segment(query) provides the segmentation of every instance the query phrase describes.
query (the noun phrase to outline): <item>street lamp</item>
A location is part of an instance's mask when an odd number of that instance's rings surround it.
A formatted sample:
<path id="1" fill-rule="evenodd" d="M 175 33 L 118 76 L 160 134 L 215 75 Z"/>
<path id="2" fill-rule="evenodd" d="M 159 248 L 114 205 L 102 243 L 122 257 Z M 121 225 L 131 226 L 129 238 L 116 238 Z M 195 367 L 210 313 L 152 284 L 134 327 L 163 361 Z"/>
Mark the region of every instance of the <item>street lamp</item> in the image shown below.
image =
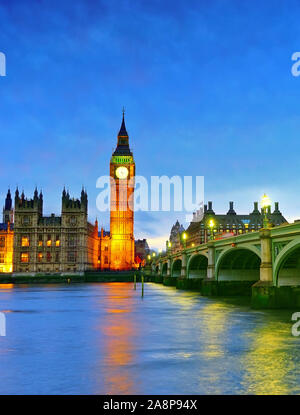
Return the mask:
<path id="1" fill-rule="evenodd" d="M 215 223 L 213 219 L 210 219 L 208 225 L 210 229 L 210 239 L 213 240 L 214 238 L 214 234 L 213 234 Z"/>
<path id="2" fill-rule="evenodd" d="M 265 228 L 269 228 L 269 220 L 267 214 L 268 209 L 271 205 L 271 201 L 269 197 L 265 194 L 264 195 L 262 198 L 261 204 L 263 209 L 264 216 L 263 217 L 263 227 Z"/>
<path id="3" fill-rule="evenodd" d="M 186 248 L 186 244 L 187 236 L 186 232 L 183 232 L 182 236 L 184 247 L 185 250 Z"/>

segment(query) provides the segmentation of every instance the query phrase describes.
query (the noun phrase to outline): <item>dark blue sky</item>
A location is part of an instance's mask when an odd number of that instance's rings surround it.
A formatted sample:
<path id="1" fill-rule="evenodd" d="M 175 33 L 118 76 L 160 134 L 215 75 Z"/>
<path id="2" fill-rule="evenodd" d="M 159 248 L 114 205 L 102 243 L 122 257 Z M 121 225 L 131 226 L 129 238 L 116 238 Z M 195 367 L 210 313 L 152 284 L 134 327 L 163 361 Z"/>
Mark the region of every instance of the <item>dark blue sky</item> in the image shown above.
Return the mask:
<path id="1" fill-rule="evenodd" d="M 3 200 L 8 184 L 14 191 L 16 183 L 30 197 L 36 185 L 43 188 L 45 213 L 60 212 L 61 189 L 65 183 L 73 196 L 79 195 L 82 184 L 88 188 L 90 220 L 98 216 L 99 222 L 108 226 L 108 215 L 97 214 L 95 202 L 98 191 L 95 184 L 98 177 L 109 172 L 109 162 L 121 121 L 122 106 L 126 106 L 126 124 L 135 158 L 138 174 L 148 177 L 152 175 L 205 175 L 205 200 L 213 200 L 215 209 L 220 213 L 228 210 L 228 200 L 235 200 L 237 212 L 246 213 L 252 209 L 252 203 L 266 191 L 273 201 L 279 200 L 282 211 L 289 220 L 300 216 L 299 138 L 300 132 L 300 79 L 291 75 L 291 53 L 300 50 L 299 1 L 222 1 L 114 0 L 100 1 L 79 0 L 73 1 L 12 0 L 0 3 L 0 51 L 7 55 L 7 77 L 0 77 L 0 128 L 1 140 L 0 195 Z M 184 214 L 140 214 L 136 215 L 136 237 L 153 237 L 157 246 L 160 240 L 164 240 L 177 216 L 183 222 Z"/>

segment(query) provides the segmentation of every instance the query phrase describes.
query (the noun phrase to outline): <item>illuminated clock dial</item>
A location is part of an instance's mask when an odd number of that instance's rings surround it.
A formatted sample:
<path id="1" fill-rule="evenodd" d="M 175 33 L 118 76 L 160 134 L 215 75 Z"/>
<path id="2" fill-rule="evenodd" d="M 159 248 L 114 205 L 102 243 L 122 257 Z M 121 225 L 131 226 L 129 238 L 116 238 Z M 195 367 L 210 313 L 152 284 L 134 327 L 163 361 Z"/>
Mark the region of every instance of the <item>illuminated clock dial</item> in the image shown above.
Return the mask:
<path id="1" fill-rule="evenodd" d="M 127 168 L 123 166 L 116 168 L 116 174 L 117 178 L 122 179 L 126 179 L 128 177 L 128 173 L 129 173 Z"/>

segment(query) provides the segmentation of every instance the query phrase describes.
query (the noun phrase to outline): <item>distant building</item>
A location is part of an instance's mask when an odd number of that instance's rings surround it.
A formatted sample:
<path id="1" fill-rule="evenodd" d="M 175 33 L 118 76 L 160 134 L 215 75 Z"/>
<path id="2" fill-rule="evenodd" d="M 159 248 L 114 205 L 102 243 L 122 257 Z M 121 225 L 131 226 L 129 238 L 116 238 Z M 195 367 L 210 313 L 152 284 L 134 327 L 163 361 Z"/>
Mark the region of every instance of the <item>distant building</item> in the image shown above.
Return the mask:
<path id="1" fill-rule="evenodd" d="M 149 247 L 146 239 L 139 239 L 135 241 L 135 261 L 136 263 L 140 263 L 146 260 L 148 255 L 150 254 L 150 249 Z"/>
<path id="2" fill-rule="evenodd" d="M 110 231 L 105 231 L 102 227 L 101 230 L 98 235 L 99 235 L 99 250 L 98 267 L 102 270 L 109 270 L 110 268 L 110 251 L 111 247 L 110 242 Z"/>
<path id="3" fill-rule="evenodd" d="M 185 230 L 185 229 L 182 224 L 180 224 L 178 220 L 177 220 L 175 224 L 172 226 L 169 240 L 171 243 L 172 250 L 176 250 L 180 249 L 181 239 L 181 235 Z"/>
<path id="4" fill-rule="evenodd" d="M 197 245 L 208 241 L 211 236 L 211 230 L 208 225 L 210 220 L 212 219 L 214 223 L 213 231 L 215 238 L 220 238 L 237 235 L 244 233 L 257 231 L 263 227 L 263 213 L 258 208 L 258 202 L 254 202 L 254 208 L 252 212 L 248 214 L 237 214 L 234 209 L 234 203 L 229 201 L 229 211 L 225 214 L 216 214 L 212 207 L 212 202 L 209 200 L 208 205 L 204 205 L 204 213 L 199 221 L 196 217 L 190 224 L 186 231 L 188 236 L 187 245 L 189 246 L 193 244 Z M 267 216 L 272 226 L 277 226 L 283 223 L 287 223 L 279 209 L 279 203 L 275 202 L 275 208 L 272 213 L 270 207 L 268 211 Z"/>

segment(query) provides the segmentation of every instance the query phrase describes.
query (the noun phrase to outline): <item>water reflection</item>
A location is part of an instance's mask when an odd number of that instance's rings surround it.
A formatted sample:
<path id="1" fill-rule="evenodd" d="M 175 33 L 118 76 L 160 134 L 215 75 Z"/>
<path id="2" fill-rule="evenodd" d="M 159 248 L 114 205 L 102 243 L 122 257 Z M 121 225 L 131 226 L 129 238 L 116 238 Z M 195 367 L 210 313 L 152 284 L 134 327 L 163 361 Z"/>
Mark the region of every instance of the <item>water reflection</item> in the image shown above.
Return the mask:
<path id="1" fill-rule="evenodd" d="M 14 286 L 14 284 L 0 284 L 0 290 L 12 290 Z"/>
<path id="2" fill-rule="evenodd" d="M 131 372 L 127 369 L 132 363 L 134 359 L 133 352 L 134 348 L 135 328 L 133 322 L 134 303 L 133 296 L 127 296 L 122 283 L 108 284 L 107 288 L 109 291 L 105 297 L 102 306 L 105 308 L 106 314 L 101 324 L 101 331 L 104 336 L 104 343 L 102 360 L 101 364 L 104 366 L 104 382 L 105 394 L 132 394 L 136 393 L 136 386 L 132 377 Z"/>
<path id="3" fill-rule="evenodd" d="M 1 394 L 67 394 L 231 394 L 300 393 L 300 361 L 299 338 L 292 338 L 290 316 L 281 312 L 259 312 L 250 309 L 248 305 L 234 305 L 219 298 L 203 298 L 197 293 L 179 291 L 171 287 L 149 284 L 145 285 L 145 297 L 141 300 L 141 286 L 134 292 L 132 284 L 111 283 L 107 284 L 97 284 L 37 286 L 14 286 L 0 289 L 0 308 L 7 312 L 8 335 L 0 340 L 1 369 L 0 374 Z"/>
<path id="4" fill-rule="evenodd" d="M 250 349 L 244 358 L 242 363 L 245 369 L 246 373 L 244 382 L 246 386 L 246 393 L 255 394 L 282 394 L 299 393 L 299 386 L 297 386 L 296 371 L 294 360 L 294 353 L 291 352 L 291 347 L 294 340 L 291 336 L 290 329 L 291 325 L 280 321 L 273 321 L 253 329 L 249 334 Z"/>
<path id="5" fill-rule="evenodd" d="M 224 304 L 216 303 L 212 302 L 207 304 L 206 306 L 201 309 L 203 331 L 205 332 L 205 347 L 202 352 L 204 357 L 210 359 L 219 358 L 224 356 L 224 339 L 226 336 L 226 332 L 228 325 L 228 320 L 230 317 L 230 310 L 225 307 Z"/>

